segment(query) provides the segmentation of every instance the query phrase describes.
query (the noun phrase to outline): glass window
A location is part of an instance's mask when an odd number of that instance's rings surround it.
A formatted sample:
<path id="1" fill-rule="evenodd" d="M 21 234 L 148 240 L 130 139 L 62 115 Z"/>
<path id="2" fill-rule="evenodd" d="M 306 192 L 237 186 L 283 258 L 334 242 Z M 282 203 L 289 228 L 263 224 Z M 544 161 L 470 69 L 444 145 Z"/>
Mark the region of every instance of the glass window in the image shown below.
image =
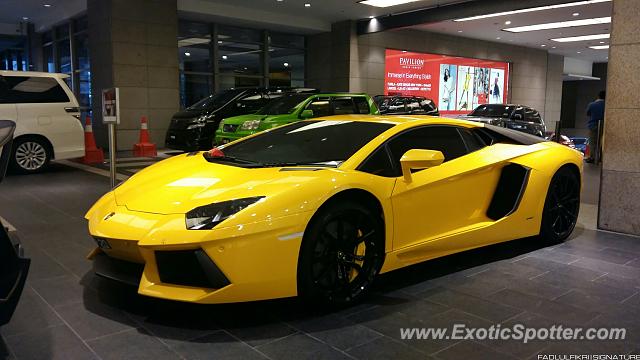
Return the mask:
<path id="1" fill-rule="evenodd" d="M 66 38 L 70 37 L 69 36 L 69 25 L 70 24 L 66 23 L 65 24 L 58 26 L 55 28 L 56 38 L 58 40 Z"/>
<path id="2" fill-rule="evenodd" d="M 55 66 L 53 55 L 53 49 L 52 45 L 48 45 L 48 46 L 43 47 L 43 51 L 44 69 L 47 72 L 54 72 L 56 71 Z"/>
<path id="3" fill-rule="evenodd" d="M 74 20 L 74 30 L 76 33 L 82 31 L 87 30 L 88 28 L 88 20 L 87 16 L 83 16 Z"/>
<path id="4" fill-rule="evenodd" d="M 374 138 L 393 126 L 392 124 L 367 122 L 317 121 L 301 121 L 266 132 L 241 142 L 226 147 L 222 150 L 226 156 L 244 160 L 258 165 L 269 166 L 301 164 L 332 164 L 337 165 L 350 157 L 357 151 Z"/>
<path id="5" fill-rule="evenodd" d="M 253 93 L 248 96 L 242 98 L 237 102 L 236 106 L 239 112 L 243 114 L 253 113 L 257 111 L 263 107 L 268 101 L 268 97 L 261 93 Z"/>
<path id="6" fill-rule="evenodd" d="M 401 176 L 400 159 L 408 150 L 415 149 L 436 150 L 442 152 L 445 158 L 445 162 L 449 161 L 464 155 L 467 153 L 465 145 L 459 133 L 455 127 L 443 126 L 426 126 L 407 131 L 390 140 L 388 144 L 393 160 L 396 165 L 396 176 Z"/>
<path id="7" fill-rule="evenodd" d="M 513 111 L 513 107 L 502 105 L 480 105 L 469 114 L 470 116 L 487 117 L 492 117 L 509 118 Z"/>
<path id="8" fill-rule="evenodd" d="M 269 44 L 273 46 L 283 47 L 287 48 L 291 48 L 304 49 L 305 47 L 305 40 L 304 36 L 298 35 L 278 33 L 274 32 L 270 32 L 269 37 Z"/>
<path id="9" fill-rule="evenodd" d="M 218 51 L 219 55 L 218 64 L 220 73 L 232 73 L 239 76 L 256 75 L 262 75 L 262 52 L 261 45 L 257 44 L 230 42 L 225 41 L 224 43 L 218 45 Z"/>
<path id="10" fill-rule="evenodd" d="M 79 84 L 78 99 L 79 104 L 81 107 L 90 109 L 92 104 L 91 83 L 91 72 L 88 70 L 80 70 L 78 77 Z"/>
<path id="11" fill-rule="evenodd" d="M 53 41 L 53 36 L 52 31 L 48 31 L 43 33 L 42 34 L 42 40 L 43 44 L 45 44 L 49 43 Z"/>
<path id="12" fill-rule="evenodd" d="M 359 114 L 369 114 L 370 112 L 370 107 L 366 97 L 358 96 L 353 98 L 354 101 Z"/>
<path id="13" fill-rule="evenodd" d="M 181 104 L 183 108 L 188 107 L 195 104 L 201 100 L 206 98 L 211 94 L 211 90 L 213 86 L 213 75 L 205 75 L 185 73 L 180 73 L 180 90 Z"/>
<path id="14" fill-rule="evenodd" d="M 265 115 L 276 115 L 289 114 L 293 112 L 295 108 L 302 102 L 308 98 L 308 95 L 298 94 L 293 95 L 286 95 L 272 100 L 263 107 L 258 113 Z"/>
<path id="15" fill-rule="evenodd" d="M 204 109 L 210 110 L 221 107 L 233 100 L 246 90 L 240 89 L 234 89 L 228 90 L 221 91 L 203 98 L 202 98 L 187 109 L 193 110 Z"/>
<path id="16" fill-rule="evenodd" d="M 69 99 L 64 90 L 55 79 L 46 77 L 7 76 L 0 78 L 3 83 L 0 88 L 7 89 L 3 98 L 0 102 L 5 103 L 52 103 L 69 102 Z"/>
<path id="17" fill-rule="evenodd" d="M 306 106 L 305 110 L 313 110 L 313 117 L 327 116 L 331 116 L 330 99 L 328 98 L 315 98 Z"/>
<path id="18" fill-rule="evenodd" d="M 77 34 L 74 38 L 76 43 L 77 66 L 77 70 L 87 70 L 90 68 L 89 49 L 89 41 L 87 33 Z"/>
<path id="19" fill-rule="evenodd" d="M 296 84 L 301 82 L 304 83 L 305 73 L 305 57 L 304 50 L 287 48 L 273 47 L 269 47 L 269 68 L 270 86 L 296 86 Z"/>
<path id="20" fill-rule="evenodd" d="M 71 65 L 70 49 L 68 39 L 63 41 L 57 42 L 58 67 L 58 72 L 70 74 L 72 70 Z"/>
<path id="21" fill-rule="evenodd" d="M 485 147 L 486 145 L 482 139 L 475 133 L 469 130 L 470 129 L 458 128 L 459 131 L 467 147 L 468 153 L 476 151 Z"/>
<path id="22" fill-rule="evenodd" d="M 262 86 L 263 82 L 261 77 L 234 76 L 232 75 L 221 75 L 219 78 L 219 88 L 224 90 L 229 89 L 247 87 L 258 87 Z"/>
<path id="23" fill-rule="evenodd" d="M 256 43 L 262 43 L 263 41 L 261 31 L 253 29 L 241 28 L 223 25 L 218 27 L 218 41 L 225 45 L 229 42 Z"/>
<path id="24" fill-rule="evenodd" d="M 395 172 L 386 146 L 382 146 L 366 159 L 363 164 L 358 167 L 358 170 L 380 176 L 389 177 L 396 177 Z"/>
<path id="25" fill-rule="evenodd" d="M 353 99 L 350 97 L 336 97 L 332 98 L 332 102 L 333 112 L 334 115 L 349 114 L 353 114 L 357 111 L 354 106 Z"/>

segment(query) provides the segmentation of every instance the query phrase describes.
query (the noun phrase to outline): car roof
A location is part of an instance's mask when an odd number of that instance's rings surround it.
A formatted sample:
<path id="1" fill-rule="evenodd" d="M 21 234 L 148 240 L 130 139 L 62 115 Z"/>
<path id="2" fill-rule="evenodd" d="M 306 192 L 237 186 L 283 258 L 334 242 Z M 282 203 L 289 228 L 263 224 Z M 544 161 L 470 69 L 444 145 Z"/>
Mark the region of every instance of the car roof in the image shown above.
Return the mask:
<path id="1" fill-rule="evenodd" d="M 316 121 L 320 120 L 339 121 L 354 121 L 365 122 L 388 123 L 396 125 L 411 123 L 416 123 L 416 125 L 441 124 L 444 125 L 459 125 L 467 127 L 483 127 L 483 123 L 469 121 L 460 119 L 449 118 L 426 115 L 377 115 L 355 114 L 347 114 L 343 115 L 338 115 L 308 119 L 302 121 Z"/>
<path id="2" fill-rule="evenodd" d="M 20 76 L 41 77 L 45 77 L 66 78 L 70 76 L 68 74 L 56 73 L 41 72 L 31 71 L 18 71 L 0 70 L 0 75 L 5 76 Z"/>

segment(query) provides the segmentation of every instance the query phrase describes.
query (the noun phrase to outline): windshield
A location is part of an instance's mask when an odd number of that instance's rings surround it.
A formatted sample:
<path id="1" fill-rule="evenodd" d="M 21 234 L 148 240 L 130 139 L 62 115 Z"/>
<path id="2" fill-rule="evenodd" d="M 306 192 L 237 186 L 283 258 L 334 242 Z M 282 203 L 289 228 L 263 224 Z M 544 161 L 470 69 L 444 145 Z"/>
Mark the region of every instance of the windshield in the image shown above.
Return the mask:
<path id="1" fill-rule="evenodd" d="M 469 114 L 469 116 L 487 117 L 496 118 L 509 118 L 512 112 L 515 107 L 514 106 L 498 105 L 479 105 L 474 111 Z"/>
<path id="2" fill-rule="evenodd" d="M 258 111 L 258 114 L 265 115 L 281 115 L 288 114 L 292 113 L 295 107 L 300 103 L 307 99 L 309 95 L 300 94 L 298 95 L 286 95 L 275 99 L 266 104 L 263 108 Z"/>
<path id="3" fill-rule="evenodd" d="M 244 164 L 250 163 L 256 166 L 275 166 L 316 165 L 337 166 L 350 157 L 357 151 L 374 138 L 388 129 L 394 126 L 393 124 L 355 121 L 325 121 L 301 121 L 266 132 L 254 137 L 223 148 L 225 158 L 221 158 L 222 161 L 229 160 Z"/>
<path id="4" fill-rule="evenodd" d="M 233 99 L 244 90 L 240 89 L 231 89 L 222 91 L 209 96 L 199 101 L 187 108 L 188 110 L 192 110 L 213 109 L 218 108 L 226 104 Z"/>

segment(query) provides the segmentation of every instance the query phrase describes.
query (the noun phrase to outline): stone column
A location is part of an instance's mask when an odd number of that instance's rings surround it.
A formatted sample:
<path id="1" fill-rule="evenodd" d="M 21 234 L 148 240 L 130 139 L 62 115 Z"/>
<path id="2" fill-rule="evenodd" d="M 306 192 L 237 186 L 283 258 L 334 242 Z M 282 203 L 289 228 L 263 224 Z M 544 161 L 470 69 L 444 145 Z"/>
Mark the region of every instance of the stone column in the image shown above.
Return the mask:
<path id="1" fill-rule="evenodd" d="M 148 117 L 151 138 L 159 147 L 163 146 L 165 133 L 171 117 L 179 108 L 179 95 L 177 39 L 177 0 L 87 0 L 88 13 L 94 121 L 94 130 L 99 146 L 106 146 L 106 127 L 101 125 L 101 89 L 117 86 L 120 90 L 121 123 L 118 127 L 117 138 L 119 150 L 131 150 L 133 144 L 139 140 L 140 117 L 144 115 Z"/>
<path id="2" fill-rule="evenodd" d="M 639 100 L 640 88 L 640 33 L 637 28 L 638 20 L 640 16 L 640 0 L 613 0 L 611 44 L 609 57 L 604 137 L 603 162 L 600 197 L 598 227 L 602 229 L 631 234 L 640 235 L 640 104 Z"/>

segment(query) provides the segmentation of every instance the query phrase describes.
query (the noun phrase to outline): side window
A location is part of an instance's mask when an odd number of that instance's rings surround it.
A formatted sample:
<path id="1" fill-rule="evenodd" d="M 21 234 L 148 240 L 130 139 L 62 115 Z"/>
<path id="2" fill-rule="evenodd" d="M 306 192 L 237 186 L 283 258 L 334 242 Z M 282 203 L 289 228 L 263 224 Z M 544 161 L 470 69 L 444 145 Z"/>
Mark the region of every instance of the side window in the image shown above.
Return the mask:
<path id="1" fill-rule="evenodd" d="M 237 109 L 244 113 L 250 113 L 255 112 L 262 108 L 267 101 L 264 95 L 257 93 L 259 94 L 253 94 L 246 97 L 238 101 L 236 105 Z"/>
<path id="2" fill-rule="evenodd" d="M 517 107 L 514 111 L 511 117 L 511 120 L 523 121 L 524 120 L 525 112 L 523 107 Z"/>
<path id="3" fill-rule="evenodd" d="M 331 113 L 329 98 L 315 98 L 304 108 L 313 111 L 313 117 L 329 116 Z"/>
<path id="4" fill-rule="evenodd" d="M 392 99 L 389 105 L 389 112 L 405 112 L 405 102 L 403 98 L 395 98 L 393 99 Z"/>
<path id="5" fill-rule="evenodd" d="M 69 98 L 56 79 L 48 77 L 9 76 L 4 76 L 5 85 L 0 87 L 6 90 L 5 95 L 0 100 L 1 103 L 56 103 L 69 102 Z"/>
<path id="6" fill-rule="evenodd" d="M 387 150 L 387 146 L 381 146 L 361 164 L 358 168 L 358 170 L 372 174 L 380 176 L 389 177 L 395 177 L 396 175 Z"/>
<path id="7" fill-rule="evenodd" d="M 422 108 L 425 113 L 430 113 L 434 111 L 436 109 L 433 101 L 429 99 L 423 99 L 421 102 L 421 104 Z"/>
<path id="8" fill-rule="evenodd" d="M 485 142 L 475 133 L 468 129 L 460 128 L 458 130 L 464 141 L 466 145 L 468 153 L 470 153 L 481 149 L 486 146 Z"/>
<path id="9" fill-rule="evenodd" d="M 368 114 L 370 113 L 370 109 L 369 104 L 366 97 L 354 97 L 353 99 L 359 114 Z"/>
<path id="10" fill-rule="evenodd" d="M 353 99 L 350 97 L 337 97 L 332 99 L 331 103 L 332 101 L 333 113 L 335 115 L 348 114 L 352 114 L 356 113 L 356 108 L 355 110 Z"/>
<path id="11" fill-rule="evenodd" d="M 410 130 L 390 140 L 388 145 L 392 155 L 392 159 L 395 165 L 395 176 L 401 176 L 398 173 L 400 170 L 399 160 L 406 151 L 413 149 L 418 149 L 437 150 L 443 153 L 446 162 L 467 154 L 467 150 L 461 136 L 456 127 L 444 126 L 426 126 L 424 127 Z"/>
<path id="12" fill-rule="evenodd" d="M 421 113 L 423 112 L 420 105 L 420 99 L 416 98 L 408 98 L 406 103 L 407 111 L 418 114 L 416 113 Z"/>

